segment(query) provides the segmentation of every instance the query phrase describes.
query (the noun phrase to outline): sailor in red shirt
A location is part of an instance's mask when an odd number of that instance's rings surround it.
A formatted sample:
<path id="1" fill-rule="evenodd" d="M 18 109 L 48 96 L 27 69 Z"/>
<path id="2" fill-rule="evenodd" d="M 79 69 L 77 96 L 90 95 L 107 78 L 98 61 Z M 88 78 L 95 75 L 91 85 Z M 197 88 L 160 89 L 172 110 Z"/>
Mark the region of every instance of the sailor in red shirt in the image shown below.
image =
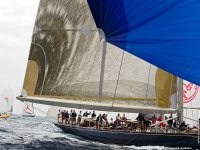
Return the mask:
<path id="1" fill-rule="evenodd" d="M 161 114 L 158 119 L 159 122 L 160 120 L 160 122 L 164 120 L 164 118 L 163 114 Z M 160 126 L 161 127 L 165 127 L 166 125 L 164 122 L 160 123 L 159 127 Z"/>

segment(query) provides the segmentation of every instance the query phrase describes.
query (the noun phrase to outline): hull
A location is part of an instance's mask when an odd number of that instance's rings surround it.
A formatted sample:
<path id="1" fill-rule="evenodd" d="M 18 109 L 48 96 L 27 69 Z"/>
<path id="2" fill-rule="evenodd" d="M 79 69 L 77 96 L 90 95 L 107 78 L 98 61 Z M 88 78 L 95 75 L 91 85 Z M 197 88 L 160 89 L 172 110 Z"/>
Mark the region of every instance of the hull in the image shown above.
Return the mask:
<path id="1" fill-rule="evenodd" d="M 26 117 L 35 117 L 35 115 L 33 114 L 24 114 L 21 116 Z"/>
<path id="2" fill-rule="evenodd" d="M 5 119 L 11 116 L 11 114 L 1 114 L 0 117 L 0 119 Z"/>
<path id="3" fill-rule="evenodd" d="M 200 144 L 198 144 L 198 139 L 197 134 L 191 134 L 171 133 L 163 133 L 143 132 L 127 131 L 107 130 L 99 130 L 87 128 L 66 126 L 54 123 L 54 125 L 58 127 L 67 133 L 82 137 L 83 138 L 90 140 L 97 141 L 105 143 L 111 143 L 119 145 L 125 145 L 146 146 L 155 146 L 176 147 L 181 147 L 196 148 L 200 148 Z"/>

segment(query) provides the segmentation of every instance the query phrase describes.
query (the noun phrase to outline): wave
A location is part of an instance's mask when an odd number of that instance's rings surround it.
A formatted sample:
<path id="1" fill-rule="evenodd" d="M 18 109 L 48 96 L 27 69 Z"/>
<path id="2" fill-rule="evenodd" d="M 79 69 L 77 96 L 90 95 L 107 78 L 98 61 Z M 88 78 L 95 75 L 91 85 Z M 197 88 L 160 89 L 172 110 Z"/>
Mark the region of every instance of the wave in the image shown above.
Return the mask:
<path id="1" fill-rule="evenodd" d="M 71 150 L 113 150 L 146 149 L 161 149 L 164 147 L 147 147 L 125 146 L 120 146 L 112 144 L 105 144 L 97 142 L 86 140 L 80 137 L 78 137 L 74 135 L 64 133 L 64 132 L 55 126 L 54 125 L 51 121 L 46 118 L 38 117 L 29 117 L 15 116 L 11 118 L 3 121 L 1 121 L 0 126 L 0 150 L 3 149 L 13 150 L 14 149 L 20 149 L 18 150 L 25 149 L 32 150 L 39 149 L 44 150 L 48 149 Z"/>

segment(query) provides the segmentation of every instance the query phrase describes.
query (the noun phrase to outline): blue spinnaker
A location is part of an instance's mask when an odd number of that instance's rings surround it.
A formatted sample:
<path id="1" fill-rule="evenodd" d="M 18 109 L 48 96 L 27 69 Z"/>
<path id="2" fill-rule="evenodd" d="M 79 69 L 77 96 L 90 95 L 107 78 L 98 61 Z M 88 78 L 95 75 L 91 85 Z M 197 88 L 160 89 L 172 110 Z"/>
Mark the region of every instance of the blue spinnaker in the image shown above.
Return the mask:
<path id="1" fill-rule="evenodd" d="M 89 6 L 97 27 L 102 29 L 106 37 L 106 41 L 148 62 L 184 79 L 200 85 L 200 0 L 88 0 Z"/>

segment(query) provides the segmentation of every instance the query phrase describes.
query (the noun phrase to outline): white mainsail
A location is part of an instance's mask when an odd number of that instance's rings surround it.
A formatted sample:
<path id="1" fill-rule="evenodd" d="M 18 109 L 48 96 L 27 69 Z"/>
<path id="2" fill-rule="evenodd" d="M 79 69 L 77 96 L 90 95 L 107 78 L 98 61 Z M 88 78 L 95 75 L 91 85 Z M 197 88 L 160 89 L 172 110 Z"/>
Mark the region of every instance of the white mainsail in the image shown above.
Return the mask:
<path id="1" fill-rule="evenodd" d="M 27 102 L 22 103 L 24 104 L 23 109 L 23 114 L 22 112 L 23 116 L 35 116 L 33 103 Z"/>
<path id="2" fill-rule="evenodd" d="M 11 112 L 12 112 L 14 97 L 14 93 L 12 89 L 10 88 L 6 88 L 8 89 L 5 89 L 2 93 L 0 97 L 0 113 Z"/>
<path id="3" fill-rule="evenodd" d="M 103 46 L 99 32 L 95 24 L 87 4 L 86 0 L 78 0 L 74 1 L 68 0 L 43 0 L 40 2 L 35 25 L 27 69 L 23 88 L 27 91 L 27 96 L 19 97 L 18 100 L 51 105 L 84 109 L 91 109 L 103 111 L 130 112 L 163 113 L 177 112 L 177 107 L 170 108 L 170 98 L 176 91 L 176 77 L 138 58 L 126 52 L 119 48 L 107 43 L 106 50 L 106 54 L 103 54 Z M 105 61 L 103 64 L 103 75 L 102 72 L 102 55 L 105 55 Z M 99 101 L 99 94 L 101 97 L 101 101 Z"/>

